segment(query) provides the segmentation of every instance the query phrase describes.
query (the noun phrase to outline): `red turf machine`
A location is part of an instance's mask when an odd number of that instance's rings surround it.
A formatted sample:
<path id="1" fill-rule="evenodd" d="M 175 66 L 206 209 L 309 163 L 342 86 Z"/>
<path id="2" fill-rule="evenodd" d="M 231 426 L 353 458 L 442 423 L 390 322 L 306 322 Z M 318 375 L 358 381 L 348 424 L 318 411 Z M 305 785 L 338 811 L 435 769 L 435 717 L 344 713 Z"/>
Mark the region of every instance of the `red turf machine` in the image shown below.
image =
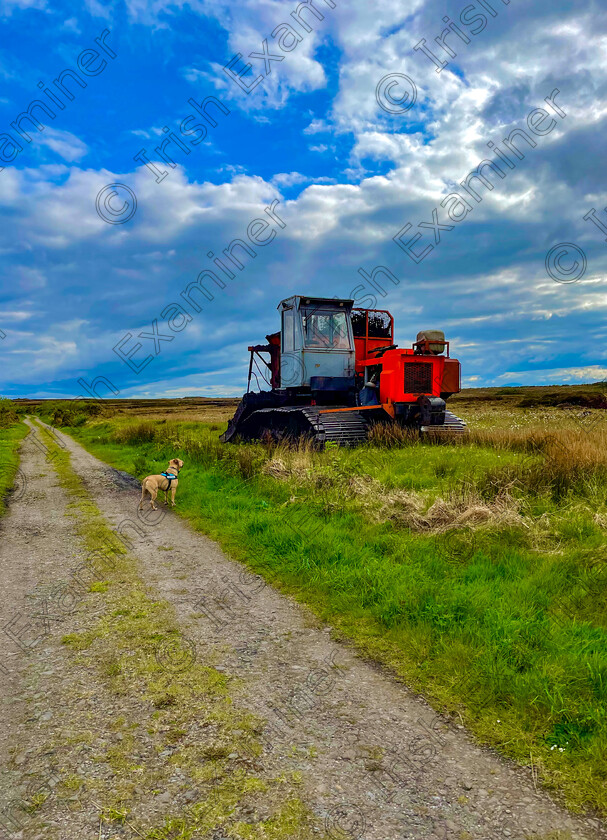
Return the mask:
<path id="1" fill-rule="evenodd" d="M 268 344 L 251 346 L 247 391 L 221 439 L 225 442 L 241 439 L 254 440 L 269 436 L 280 439 L 308 436 L 322 446 L 329 440 L 347 446 L 365 441 L 372 423 L 396 423 L 419 430 L 420 434 L 461 435 L 467 431 L 466 424 L 446 409 L 446 399 L 461 390 L 459 361 L 449 356 L 449 344 L 440 330 L 420 331 L 411 348 L 399 349 L 394 343 L 394 320 L 388 311 L 353 308 L 353 300 L 294 296 L 280 302 L 281 330 L 266 337 Z M 271 390 L 251 391 L 252 379 L 258 383 L 261 376 Z"/>

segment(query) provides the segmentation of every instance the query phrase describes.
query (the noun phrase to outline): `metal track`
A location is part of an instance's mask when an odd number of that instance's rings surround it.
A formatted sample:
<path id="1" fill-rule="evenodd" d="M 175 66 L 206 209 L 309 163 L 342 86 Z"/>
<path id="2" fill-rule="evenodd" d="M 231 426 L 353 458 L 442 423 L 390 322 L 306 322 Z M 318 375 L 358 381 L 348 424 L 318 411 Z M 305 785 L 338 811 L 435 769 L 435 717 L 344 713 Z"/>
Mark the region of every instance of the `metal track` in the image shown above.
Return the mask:
<path id="1" fill-rule="evenodd" d="M 360 411 L 356 409 L 331 411 L 321 406 L 274 406 L 254 409 L 249 415 L 244 417 L 237 412 L 223 440 L 229 440 L 237 434 L 248 440 L 259 440 L 267 433 L 278 439 L 295 439 L 299 437 L 306 437 L 322 448 L 329 442 L 344 446 L 355 446 L 362 443 L 367 439 L 374 412 Z M 450 412 L 446 410 L 444 424 L 420 426 L 420 436 L 426 437 L 435 435 L 440 437 L 459 436 L 468 432 L 466 423 Z"/>
<path id="2" fill-rule="evenodd" d="M 367 439 L 369 426 L 364 412 L 353 410 L 317 414 L 324 432 L 323 443 L 333 442 L 343 446 L 354 446 L 363 442 Z"/>
<path id="3" fill-rule="evenodd" d="M 328 442 L 333 442 L 343 446 L 353 446 L 365 441 L 368 433 L 368 425 L 364 413 L 357 410 L 321 413 L 322 407 L 312 406 L 259 408 L 238 425 L 237 432 L 247 439 L 260 439 L 266 431 L 276 437 L 291 438 L 306 436 L 322 447 Z"/>
<path id="4" fill-rule="evenodd" d="M 445 412 L 445 421 L 442 425 L 420 426 L 420 432 L 422 436 L 432 434 L 436 434 L 441 436 L 460 435 L 468 433 L 467 424 L 459 417 L 447 410 Z"/>

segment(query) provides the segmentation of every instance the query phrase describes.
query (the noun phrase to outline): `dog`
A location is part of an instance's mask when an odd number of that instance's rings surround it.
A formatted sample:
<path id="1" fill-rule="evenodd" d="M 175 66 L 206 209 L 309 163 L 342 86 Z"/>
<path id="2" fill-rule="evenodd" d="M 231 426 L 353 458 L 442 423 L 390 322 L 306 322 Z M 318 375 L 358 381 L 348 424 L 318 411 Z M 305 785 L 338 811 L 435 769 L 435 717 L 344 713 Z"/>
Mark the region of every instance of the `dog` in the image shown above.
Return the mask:
<path id="1" fill-rule="evenodd" d="M 159 490 L 165 492 L 165 504 L 169 505 L 169 491 L 171 494 L 171 505 L 175 508 L 175 496 L 178 483 L 178 475 L 183 466 L 184 462 L 178 458 L 174 458 L 169 461 L 168 467 L 164 474 L 156 475 L 151 475 L 145 478 L 142 483 L 142 493 L 139 508 L 142 511 L 146 492 L 150 495 L 151 509 L 157 510 L 155 502 Z"/>

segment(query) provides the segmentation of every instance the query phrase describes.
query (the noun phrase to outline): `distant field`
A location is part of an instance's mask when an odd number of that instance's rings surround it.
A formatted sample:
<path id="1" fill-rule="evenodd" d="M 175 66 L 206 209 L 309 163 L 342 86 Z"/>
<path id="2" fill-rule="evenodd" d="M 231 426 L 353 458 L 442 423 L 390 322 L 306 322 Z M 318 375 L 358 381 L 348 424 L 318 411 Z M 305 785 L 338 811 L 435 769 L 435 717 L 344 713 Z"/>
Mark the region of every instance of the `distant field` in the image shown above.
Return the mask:
<path id="1" fill-rule="evenodd" d="M 233 414 L 239 400 L 235 398 L 213 399 L 191 397 L 182 399 L 142 400 L 100 400 L 91 404 L 98 405 L 101 413 L 118 416 L 135 416 L 147 418 L 226 423 Z M 16 400 L 16 404 L 21 410 L 35 412 L 41 410 L 46 414 L 55 407 L 64 408 L 67 412 L 73 405 L 77 414 L 77 407 L 86 403 L 73 403 L 68 400 Z"/>
<path id="2" fill-rule="evenodd" d="M 309 448 L 254 444 L 224 445 L 217 440 L 237 402 L 216 400 L 115 401 L 85 410 L 58 403 L 23 406 L 64 427 L 96 455 L 139 478 L 164 469 L 172 456 L 185 460 L 177 496 L 178 512 L 250 567 L 306 603 L 369 656 L 384 663 L 437 706 L 465 722 L 480 739 L 522 763 L 536 765 L 544 782 L 563 793 L 570 807 L 595 807 L 607 815 L 607 410 L 601 385 L 540 388 L 466 390 L 448 405 L 470 425 L 468 440 L 439 445 L 383 434 L 359 449 L 313 452 Z"/>
<path id="3" fill-rule="evenodd" d="M 487 412 L 499 416 L 506 426 L 512 418 L 519 422 L 524 418 L 527 424 L 535 419 L 542 423 L 552 415 L 543 410 L 551 407 L 555 408 L 559 422 L 570 412 L 595 407 L 607 408 L 607 382 L 592 385 L 536 386 L 509 388 L 492 388 L 466 389 L 449 400 L 449 408 L 457 414 L 465 414 L 471 425 L 473 420 L 484 422 L 488 420 Z M 238 398 L 214 398 L 188 397 L 179 399 L 137 400 L 101 400 L 96 402 L 105 412 L 119 416 L 134 416 L 162 419 L 224 423 L 230 418 L 239 402 Z M 31 400 L 17 400 L 15 404 L 23 410 L 62 405 L 69 406 L 71 401 Z M 539 413 L 518 412 L 510 418 L 509 411 L 520 407 L 529 408 L 537 407 L 544 409 Z M 561 404 L 564 408 L 557 408 Z"/>

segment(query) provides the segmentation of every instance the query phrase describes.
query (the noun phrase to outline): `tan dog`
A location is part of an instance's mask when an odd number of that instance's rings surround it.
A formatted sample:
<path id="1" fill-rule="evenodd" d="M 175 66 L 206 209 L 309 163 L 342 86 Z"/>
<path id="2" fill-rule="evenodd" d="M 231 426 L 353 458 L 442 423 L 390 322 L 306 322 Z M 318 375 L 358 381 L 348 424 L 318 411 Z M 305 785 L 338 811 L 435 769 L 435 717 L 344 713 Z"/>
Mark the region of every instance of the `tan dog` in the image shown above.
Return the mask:
<path id="1" fill-rule="evenodd" d="M 178 475 L 180 470 L 183 466 L 184 461 L 174 458 L 169 461 L 168 469 L 165 472 L 170 476 L 176 476 L 169 480 L 165 474 L 147 476 L 142 483 L 142 494 L 139 509 L 142 510 L 146 492 L 150 494 L 151 509 L 156 510 L 155 500 L 159 491 L 165 491 L 165 504 L 169 505 L 169 490 L 171 494 L 171 503 L 174 508 L 175 504 L 175 497 L 178 481 Z"/>

